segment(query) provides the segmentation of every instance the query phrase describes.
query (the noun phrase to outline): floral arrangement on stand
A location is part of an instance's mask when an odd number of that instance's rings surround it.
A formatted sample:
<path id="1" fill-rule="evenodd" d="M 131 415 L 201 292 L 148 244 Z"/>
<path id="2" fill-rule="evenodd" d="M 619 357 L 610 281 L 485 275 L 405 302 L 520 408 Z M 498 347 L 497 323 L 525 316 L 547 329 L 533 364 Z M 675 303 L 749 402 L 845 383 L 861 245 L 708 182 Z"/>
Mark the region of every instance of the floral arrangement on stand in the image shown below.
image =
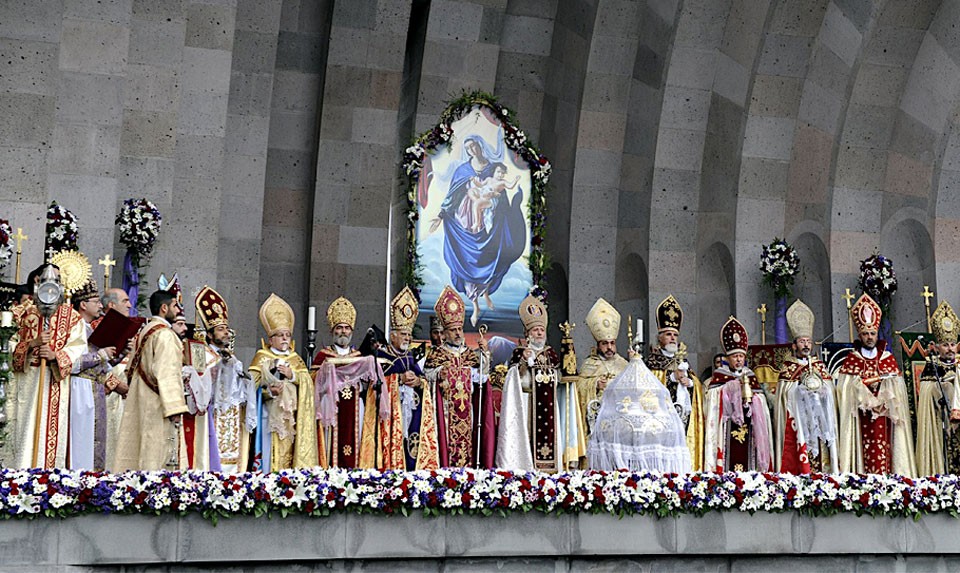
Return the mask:
<path id="1" fill-rule="evenodd" d="M 880 338 L 889 342 L 892 341 L 891 313 L 892 309 L 892 298 L 898 287 L 898 283 L 892 260 L 878 253 L 876 253 L 861 262 L 858 280 L 858 286 L 861 291 L 873 298 L 881 308 L 882 314 Z"/>
<path id="2" fill-rule="evenodd" d="M 10 383 L 12 378 L 12 349 L 10 346 L 10 340 L 18 330 L 16 326 L 0 327 L 0 448 L 6 443 L 7 435 L 7 420 L 5 407 L 6 399 L 6 390 Z"/>
<path id="3" fill-rule="evenodd" d="M 78 229 L 77 218 L 72 212 L 58 204 L 56 201 L 52 201 L 47 210 L 45 233 L 45 258 L 49 259 L 55 254 L 62 251 L 74 251 L 78 249 Z"/>
<path id="4" fill-rule="evenodd" d="M 786 314 L 788 298 L 791 294 L 791 288 L 799 271 L 800 259 L 795 249 L 783 239 L 776 238 L 768 245 L 763 246 L 761 254 L 759 267 L 763 277 L 763 282 L 772 288 L 775 298 L 775 339 L 777 344 L 784 344 L 790 341 L 786 318 Z"/>
<path id="5" fill-rule="evenodd" d="M 542 276 L 551 263 L 544 247 L 547 211 L 546 202 L 546 192 L 552 167 L 548 160 L 514 122 L 515 113 L 498 102 L 496 96 L 480 91 L 464 93 L 449 103 L 441 114 L 439 123 L 431 129 L 419 135 L 405 151 L 403 157 L 402 168 L 408 179 L 406 202 L 404 208 L 407 221 L 407 245 L 406 256 L 401 269 L 401 280 L 415 290 L 419 296 L 419 287 L 423 285 L 417 242 L 416 227 L 419 218 L 418 205 L 426 196 L 428 181 L 420 181 L 419 174 L 429 166 L 430 154 L 443 146 L 450 148 L 453 133 L 452 124 L 478 107 L 487 109 L 503 126 L 505 145 L 529 165 L 532 181 L 532 187 L 528 201 L 528 211 L 531 225 L 530 252 L 528 264 L 532 274 L 533 287 L 530 292 L 546 301 L 547 295 Z"/>
<path id="6" fill-rule="evenodd" d="M 119 474 L 37 469 L 0 470 L 0 516 L 7 518 L 43 516 L 64 517 L 87 514 L 200 514 L 213 521 L 231 516 L 296 515 L 324 516 L 337 513 L 359 513 L 389 515 L 503 515 L 526 512 L 669 516 L 698 515 L 719 511 L 794 513 L 816 517 L 840 514 L 917 518 L 938 512 L 960 517 L 960 476 L 950 475 L 913 479 L 894 475 L 819 474 L 801 475 L 749 472 L 708 473 L 687 475 L 620 472 L 520 473 L 462 468 L 412 472 L 313 468 L 270 473 L 222 474 L 214 472 L 128 472 Z"/>
<path id="7" fill-rule="evenodd" d="M 14 253 L 13 234 L 13 229 L 8 220 L 4 219 L 0 219 L 0 269 L 5 268 L 11 261 Z"/>
<path id="8" fill-rule="evenodd" d="M 125 200 L 115 221 L 118 228 L 120 242 L 127 248 L 124 260 L 122 288 L 126 291 L 130 300 L 136 302 L 130 312 L 135 315 L 137 307 L 142 303 L 139 291 L 141 268 L 145 267 L 151 256 L 161 228 L 162 216 L 155 204 L 146 199 L 130 199 Z"/>

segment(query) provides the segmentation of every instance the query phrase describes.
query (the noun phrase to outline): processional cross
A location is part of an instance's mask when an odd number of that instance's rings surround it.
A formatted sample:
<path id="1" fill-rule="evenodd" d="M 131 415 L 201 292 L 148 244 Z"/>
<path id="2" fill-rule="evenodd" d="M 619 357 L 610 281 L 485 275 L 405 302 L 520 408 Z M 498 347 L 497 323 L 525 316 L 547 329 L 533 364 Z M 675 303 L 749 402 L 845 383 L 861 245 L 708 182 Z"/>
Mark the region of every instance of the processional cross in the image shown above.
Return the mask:
<path id="1" fill-rule="evenodd" d="M 110 288 L 111 267 L 115 266 L 117 261 L 111 258 L 109 253 L 97 262 L 104 267 L 104 291 Z"/>
<path id="2" fill-rule="evenodd" d="M 932 331 L 931 315 L 930 310 L 930 300 L 934 295 L 935 293 L 930 291 L 928 285 L 924 285 L 924 291 L 920 294 L 924 299 L 925 310 L 926 312 L 927 328 L 928 332 Z"/>

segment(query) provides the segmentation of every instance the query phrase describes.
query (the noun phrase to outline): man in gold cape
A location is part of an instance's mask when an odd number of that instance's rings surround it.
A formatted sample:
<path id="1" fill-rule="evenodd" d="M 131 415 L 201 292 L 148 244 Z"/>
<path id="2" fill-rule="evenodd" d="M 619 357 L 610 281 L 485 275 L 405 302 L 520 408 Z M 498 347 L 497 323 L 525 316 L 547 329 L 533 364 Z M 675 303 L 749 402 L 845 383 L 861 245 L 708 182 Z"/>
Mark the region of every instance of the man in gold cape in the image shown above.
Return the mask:
<path id="1" fill-rule="evenodd" d="M 917 438 L 916 451 L 917 473 L 922 476 L 960 473 L 960 433 L 958 429 L 960 418 L 960 370 L 956 361 L 957 344 L 960 320 L 948 302 L 942 300 L 930 319 L 935 342 L 928 355 L 928 361 L 920 377 L 920 387 L 917 405 Z"/>
<path id="2" fill-rule="evenodd" d="M 656 317 L 658 331 L 657 344 L 651 351 L 646 363 L 650 370 L 668 389 L 673 403 L 685 425 L 686 441 L 690 454 L 693 471 L 700 471 L 703 458 L 703 389 L 700 380 L 691 372 L 689 363 L 686 359 L 686 346 L 679 340 L 683 317 L 683 311 L 678 302 L 671 294 L 657 306 Z"/>
<path id="3" fill-rule="evenodd" d="M 261 448 L 269 451 L 269 471 L 278 471 L 283 469 L 313 467 L 318 465 L 318 439 L 316 430 L 313 381 L 305 363 L 296 352 L 292 335 L 295 323 L 295 316 L 292 308 L 280 297 L 272 293 L 260 307 L 259 316 L 261 324 L 268 336 L 268 342 L 262 342 L 262 348 L 255 354 L 249 369 L 254 381 L 262 394 L 267 426 L 261 429 L 264 435 L 269 431 L 270 440 L 269 449 L 262 443 Z M 262 457 L 268 454 L 264 451 L 260 451 Z"/>
<path id="4" fill-rule="evenodd" d="M 619 312 L 603 298 L 599 298 L 586 316 L 586 324 L 597 344 L 581 366 L 577 389 L 581 414 L 588 442 L 593 420 L 599 408 L 603 392 L 607 385 L 627 367 L 628 361 L 617 353 L 616 340 L 618 336 L 621 319 Z M 585 468 L 585 457 L 580 463 Z"/>

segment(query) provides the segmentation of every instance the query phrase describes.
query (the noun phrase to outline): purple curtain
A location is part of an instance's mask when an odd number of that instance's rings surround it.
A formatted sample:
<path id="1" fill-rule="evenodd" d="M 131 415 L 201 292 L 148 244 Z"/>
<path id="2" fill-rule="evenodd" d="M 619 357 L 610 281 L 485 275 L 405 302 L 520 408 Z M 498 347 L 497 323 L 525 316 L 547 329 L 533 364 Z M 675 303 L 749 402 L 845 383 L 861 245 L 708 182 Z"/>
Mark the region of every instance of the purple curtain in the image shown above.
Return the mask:
<path id="1" fill-rule="evenodd" d="M 122 287 L 127 294 L 131 303 L 130 316 L 133 317 L 137 316 L 137 303 L 139 292 L 139 283 L 140 279 L 138 266 L 135 261 L 134 251 L 128 250 L 125 255 L 124 262 Z"/>
<path id="2" fill-rule="evenodd" d="M 791 342 L 789 334 L 786 315 L 787 309 L 787 295 L 777 297 L 775 304 L 775 340 L 776 344 L 785 344 Z"/>

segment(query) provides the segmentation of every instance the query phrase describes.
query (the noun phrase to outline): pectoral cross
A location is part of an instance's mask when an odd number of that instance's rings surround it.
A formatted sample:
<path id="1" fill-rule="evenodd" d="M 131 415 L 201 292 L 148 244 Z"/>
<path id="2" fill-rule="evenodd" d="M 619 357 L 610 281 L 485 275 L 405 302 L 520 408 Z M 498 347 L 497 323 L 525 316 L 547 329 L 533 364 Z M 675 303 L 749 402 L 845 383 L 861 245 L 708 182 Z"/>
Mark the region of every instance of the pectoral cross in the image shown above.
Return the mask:
<path id="1" fill-rule="evenodd" d="M 109 253 L 97 262 L 104 267 L 104 291 L 110 288 L 111 267 L 115 266 L 117 261 L 112 259 Z"/>
<path id="2" fill-rule="evenodd" d="M 926 311 L 927 329 L 928 331 L 932 331 L 931 317 L 930 308 L 930 299 L 934 296 L 934 292 L 930 292 L 928 285 L 924 285 L 924 289 L 921 295 L 924 299 L 925 311 Z"/>
<path id="3" fill-rule="evenodd" d="M 22 242 L 28 239 L 27 235 L 23 234 L 22 228 L 18 227 L 17 232 L 13 237 L 17 242 L 16 260 L 15 269 L 15 282 L 19 284 L 20 280 L 22 247 Z"/>
<path id="4" fill-rule="evenodd" d="M 853 327 L 851 315 L 852 301 L 855 298 L 853 294 L 851 293 L 849 288 L 845 288 L 845 294 L 840 297 L 845 300 L 848 313 L 848 321 L 849 339 L 852 343 L 854 340 Z"/>
<path id="5" fill-rule="evenodd" d="M 761 316 L 761 321 L 762 325 L 761 334 L 761 344 L 766 345 L 765 338 L 766 318 L 767 308 L 764 302 L 758 309 L 757 307 L 757 311 Z"/>

